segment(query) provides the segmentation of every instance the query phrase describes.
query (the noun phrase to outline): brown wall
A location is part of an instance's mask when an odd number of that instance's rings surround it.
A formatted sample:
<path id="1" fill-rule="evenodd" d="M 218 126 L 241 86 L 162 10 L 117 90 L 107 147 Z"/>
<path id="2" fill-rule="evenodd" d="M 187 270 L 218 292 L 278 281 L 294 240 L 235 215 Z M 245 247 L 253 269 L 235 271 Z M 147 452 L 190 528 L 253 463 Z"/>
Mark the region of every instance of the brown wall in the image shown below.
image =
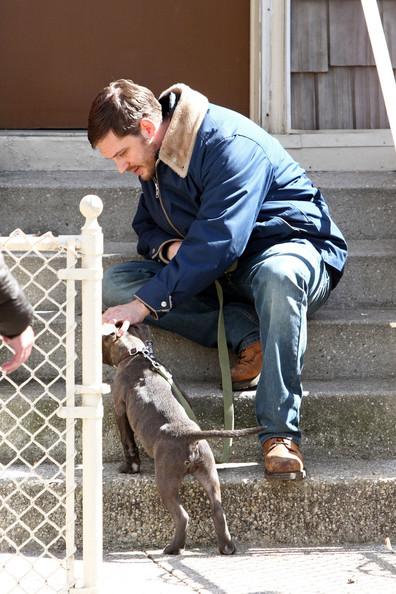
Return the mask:
<path id="1" fill-rule="evenodd" d="M 110 81 L 124 76 L 149 87 L 157 94 L 174 82 L 184 82 L 206 94 L 210 100 L 248 114 L 249 104 L 249 0 L 70 0 L 0 0 L 0 128 L 85 128 L 87 114 L 91 101 L 97 92 Z"/>

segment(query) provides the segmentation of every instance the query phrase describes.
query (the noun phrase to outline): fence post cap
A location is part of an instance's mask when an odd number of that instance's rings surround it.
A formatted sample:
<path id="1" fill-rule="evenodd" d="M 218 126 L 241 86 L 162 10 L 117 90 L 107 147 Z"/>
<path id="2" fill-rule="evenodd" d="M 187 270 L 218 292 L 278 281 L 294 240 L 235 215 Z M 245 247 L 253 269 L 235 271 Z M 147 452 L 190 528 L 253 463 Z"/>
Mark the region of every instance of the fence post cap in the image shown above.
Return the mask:
<path id="1" fill-rule="evenodd" d="M 103 209 L 103 202 L 98 196 L 94 195 L 86 195 L 81 199 L 80 204 L 80 211 L 85 218 L 90 219 L 97 218 L 101 213 Z"/>

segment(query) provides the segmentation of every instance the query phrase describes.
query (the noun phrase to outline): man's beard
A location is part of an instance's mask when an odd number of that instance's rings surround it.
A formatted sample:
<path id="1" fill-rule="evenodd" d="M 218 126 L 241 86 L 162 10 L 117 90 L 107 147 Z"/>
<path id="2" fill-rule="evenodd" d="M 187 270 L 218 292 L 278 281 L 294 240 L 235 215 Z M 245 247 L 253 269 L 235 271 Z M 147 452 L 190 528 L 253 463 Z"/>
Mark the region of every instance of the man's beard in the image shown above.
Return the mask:
<path id="1" fill-rule="evenodd" d="M 145 161 L 142 165 L 142 168 L 145 170 L 143 175 L 140 175 L 140 178 L 144 181 L 148 181 L 152 179 L 155 175 L 156 170 L 155 165 L 156 164 L 158 151 L 154 144 L 149 142 L 145 140 L 146 151 L 145 152 Z"/>

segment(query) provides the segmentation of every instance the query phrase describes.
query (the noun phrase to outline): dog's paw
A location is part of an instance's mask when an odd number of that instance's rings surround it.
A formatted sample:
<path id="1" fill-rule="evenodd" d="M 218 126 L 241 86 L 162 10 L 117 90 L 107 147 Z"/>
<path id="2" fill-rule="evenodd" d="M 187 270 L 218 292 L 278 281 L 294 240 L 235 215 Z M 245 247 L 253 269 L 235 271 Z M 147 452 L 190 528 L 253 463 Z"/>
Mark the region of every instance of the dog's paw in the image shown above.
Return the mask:
<path id="1" fill-rule="evenodd" d="M 168 555 L 179 555 L 183 553 L 184 548 L 174 546 L 173 543 L 169 543 L 165 548 L 164 547 L 163 554 Z"/>
<path id="2" fill-rule="evenodd" d="M 130 463 L 125 462 L 120 465 L 118 469 L 120 473 L 131 474 L 141 473 L 140 472 L 140 463 L 138 463 L 134 462 Z"/>
<path id="3" fill-rule="evenodd" d="M 231 541 L 229 541 L 231 542 L 221 547 L 219 547 L 219 550 L 222 555 L 231 555 L 235 554 L 236 550 L 236 548 L 235 544 Z"/>

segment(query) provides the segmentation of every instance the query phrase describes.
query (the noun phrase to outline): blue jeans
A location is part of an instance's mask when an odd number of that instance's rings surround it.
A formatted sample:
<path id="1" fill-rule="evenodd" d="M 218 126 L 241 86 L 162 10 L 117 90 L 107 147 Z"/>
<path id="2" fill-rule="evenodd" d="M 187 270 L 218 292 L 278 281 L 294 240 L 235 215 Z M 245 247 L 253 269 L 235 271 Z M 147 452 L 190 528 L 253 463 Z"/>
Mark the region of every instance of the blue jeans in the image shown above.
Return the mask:
<path id="1" fill-rule="evenodd" d="M 330 291 L 330 278 L 326 267 L 318 251 L 306 240 L 294 240 L 279 244 L 251 257 L 242 259 L 235 271 L 224 275 L 221 279 L 225 300 L 224 315 L 228 344 L 236 353 L 261 338 L 263 354 L 263 369 L 256 393 L 256 414 L 258 423 L 266 429 L 259 437 L 262 442 L 273 436 L 291 437 L 298 444 L 301 439 L 299 425 L 302 391 L 301 376 L 307 340 L 307 315 L 320 307 L 328 298 Z M 207 346 L 216 346 L 218 305 L 214 287 L 210 288 L 165 314 L 158 320 L 147 318 L 148 323 L 172 331 Z M 154 274 L 162 268 L 162 264 L 151 261 L 136 261 L 117 265 L 106 270 L 104 277 L 103 298 L 106 307 L 131 301 L 135 292 Z"/>
<path id="2" fill-rule="evenodd" d="M 158 321 L 149 315 L 144 322 L 178 334 L 207 347 L 217 347 L 217 328 L 219 308 L 217 295 L 214 285 L 184 303 L 177 306 L 165 314 L 160 314 Z M 164 267 L 164 264 L 153 261 L 140 260 L 127 262 L 111 267 L 105 271 L 103 283 L 103 302 L 106 307 L 130 302 L 139 288 Z M 233 352 L 238 353 L 260 339 L 258 318 L 253 304 L 248 302 L 238 302 L 235 295 L 228 290 L 224 278 L 221 279 L 224 295 L 224 320 L 228 346 Z"/>

